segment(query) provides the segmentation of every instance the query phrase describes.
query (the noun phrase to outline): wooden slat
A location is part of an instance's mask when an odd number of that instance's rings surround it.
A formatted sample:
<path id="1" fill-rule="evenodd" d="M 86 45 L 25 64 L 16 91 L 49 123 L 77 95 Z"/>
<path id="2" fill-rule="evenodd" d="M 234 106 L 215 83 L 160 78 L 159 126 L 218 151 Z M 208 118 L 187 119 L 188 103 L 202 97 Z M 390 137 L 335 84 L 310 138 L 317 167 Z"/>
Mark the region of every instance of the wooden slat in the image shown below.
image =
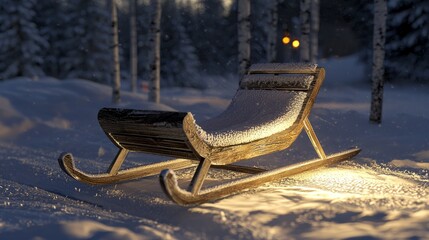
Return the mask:
<path id="1" fill-rule="evenodd" d="M 174 140 L 162 138 L 150 137 L 133 135 L 121 134 L 115 133 L 117 134 L 111 134 L 112 137 L 118 142 L 122 144 L 134 144 L 132 143 L 139 144 L 152 145 L 154 146 L 167 147 L 186 150 L 190 150 L 188 146 L 186 144 L 184 140 Z"/>
<path id="2" fill-rule="evenodd" d="M 156 137 L 170 139 L 176 139 L 181 140 L 186 138 L 182 129 L 182 128 L 155 127 L 148 127 L 143 125 L 133 124 L 129 124 L 122 122 L 113 122 L 107 123 L 100 124 L 106 133 L 121 133 L 133 135 L 153 136 Z"/>
<path id="3" fill-rule="evenodd" d="M 304 63 L 262 63 L 260 64 L 253 64 L 249 69 L 249 73 L 272 73 L 276 74 L 285 73 L 316 73 L 317 65 L 318 64 Z"/>
<path id="4" fill-rule="evenodd" d="M 126 109 L 104 108 L 99 111 L 98 118 L 100 125 L 106 133 L 117 132 L 121 132 L 147 135 L 170 136 L 176 136 L 179 138 L 183 138 L 182 122 L 187 113 L 175 112 L 151 111 Z"/>
<path id="5" fill-rule="evenodd" d="M 112 122 L 116 121 L 137 123 L 147 125 L 156 125 L 165 123 L 173 127 L 173 126 L 178 127 L 182 125 L 182 120 L 188 113 L 180 112 L 154 111 L 129 109 L 108 108 L 104 108 L 99 111 L 98 116 L 99 121 L 108 121 Z"/>
<path id="6" fill-rule="evenodd" d="M 196 156 L 193 152 L 184 151 L 168 148 L 164 148 L 156 146 L 157 147 L 151 146 L 146 146 L 130 144 L 125 144 L 127 145 L 123 145 L 123 146 L 131 151 L 142 152 L 151 153 L 164 156 L 181 157 L 189 159 L 194 159 L 199 160 L 200 158 Z"/>
<path id="7" fill-rule="evenodd" d="M 282 74 L 278 75 L 272 74 L 250 74 L 244 76 L 240 83 L 240 89 L 261 89 L 266 90 L 273 89 L 280 90 L 301 91 L 305 91 L 309 90 L 312 83 L 314 79 L 314 75 L 304 74 Z"/>
<path id="8" fill-rule="evenodd" d="M 189 113 L 177 112 L 153 111 L 126 109 L 104 108 L 99 111 L 98 117 L 100 125 L 105 132 L 109 137 L 118 147 L 127 149 L 131 151 L 143 152 L 176 157 L 184 157 L 190 159 L 202 159 L 194 154 L 193 150 L 185 143 L 187 138 L 182 128 L 183 122 L 183 118 Z"/>

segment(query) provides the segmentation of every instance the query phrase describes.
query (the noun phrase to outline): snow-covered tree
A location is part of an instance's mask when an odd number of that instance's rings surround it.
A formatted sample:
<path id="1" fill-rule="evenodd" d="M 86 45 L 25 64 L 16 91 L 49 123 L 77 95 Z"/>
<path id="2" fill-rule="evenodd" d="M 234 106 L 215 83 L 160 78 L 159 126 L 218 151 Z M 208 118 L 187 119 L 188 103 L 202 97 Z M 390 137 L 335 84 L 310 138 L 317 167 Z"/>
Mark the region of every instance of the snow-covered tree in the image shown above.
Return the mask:
<path id="1" fill-rule="evenodd" d="M 261 62 L 267 62 L 268 57 L 268 48 L 270 45 L 268 39 L 269 32 L 273 30 L 270 25 L 269 16 L 269 7 L 272 6 L 271 0 L 268 4 L 266 0 L 252 0 L 251 3 L 251 38 L 251 61 L 256 63 Z M 235 23 L 237 20 L 235 18 Z"/>
<path id="2" fill-rule="evenodd" d="M 161 52 L 161 58 L 166 60 L 161 62 L 162 85 L 167 86 L 176 86 L 187 87 L 202 88 L 206 85 L 199 76 L 199 71 L 200 63 L 187 31 L 185 27 L 183 15 L 185 10 L 178 6 L 175 0 L 171 0 L 163 3 L 162 25 L 161 34 L 162 32 L 161 45 L 163 46 Z"/>
<path id="3" fill-rule="evenodd" d="M 117 8 L 116 1 L 112 0 L 110 4 L 111 6 L 111 22 L 113 37 L 112 36 L 113 48 L 113 71 L 112 92 L 112 99 L 114 103 L 119 103 L 120 101 L 120 92 L 121 84 L 119 50 L 118 24 Z"/>
<path id="4" fill-rule="evenodd" d="M 250 48 L 251 33 L 250 24 L 250 15 L 251 11 L 250 0 L 238 0 L 238 43 L 239 55 L 238 53 L 239 68 L 238 72 L 240 76 L 243 76 L 247 71 L 250 66 L 250 55 L 251 57 Z"/>
<path id="5" fill-rule="evenodd" d="M 150 55 L 149 67 L 150 71 L 149 92 L 149 101 L 157 103 L 161 102 L 160 101 L 160 47 L 161 15 L 162 10 L 161 5 L 161 0 L 151 0 L 151 9 L 152 15 L 150 25 L 150 38 L 149 40 L 151 48 Z"/>
<path id="6" fill-rule="evenodd" d="M 374 18 L 373 41 L 373 57 L 372 80 L 372 96 L 371 105 L 370 120 L 377 123 L 381 123 L 382 111 L 383 94 L 384 78 L 384 63 L 385 49 L 386 29 L 387 7 L 387 0 L 374 0 Z"/>
<path id="7" fill-rule="evenodd" d="M 68 13 L 65 9 L 65 2 L 56 0 L 38 0 L 35 6 L 36 12 L 36 23 L 41 35 L 48 43 L 48 48 L 42 52 L 42 57 L 44 61 L 43 65 L 43 69 L 46 75 L 59 78 L 63 70 L 60 62 L 64 55 L 64 42 L 65 38 L 64 33 L 64 29 L 70 27 L 66 25 Z"/>
<path id="8" fill-rule="evenodd" d="M 149 41 L 150 37 L 150 30 L 151 14 L 149 5 L 144 3 L 139 3 L 141 4 L 137 4 L 137 34 L 138 68 L 138 75 L 141 79 L 145 80 L 149 80 L 149 61 L 150 45 Z"/>
<path id="9" fill-rule="evenodd" d="M 387 52 L 386 61 L 387 69 L 391 76 L 391 80 L 403 80 L 408 81 L 412 80 L 429 83 L 429 56 L 428 52 L 429 46 L 429 1 L 425 0 L 399 0 L 389 2 L 389 16 L 388 36 L 386 40 L 386 48 Z"/>
<path id="10" fill-rule="evenodd" d="M 230 31 L 233 27 L 235 32 L 236 30 L 235 26 L 228 25 L 225 15 L 225 9 L 223 4 L 223 0 L 200 0 L 197 6 L 195 2 L 189 2 L 187 6 L 195 8 L 190 19 L 186 18 L 183 18 L 187 26 L 191 26 L 192 31 L 188 32 L 192 42 L 196 49 L 198 57 L 202 65 L 202 71 L 208 73 L 217 73 L 221 71 L 225 71 L 225 66 L 230 59 L 227 58 L 230 50 L 229 46 L 231 41 L 234 41 L 233 36 Z"/>
<path id="11" fill-rule="evenodd" d="M 278 18 L 278 14 L 277 10 L 278 6 L 278 0 L 270 0 L 268 4 L 268 17 L 267 21 L 268 23 L 266 28 L 267 30 L 267 40 L 268 38 L 267 45 L 267 62 L 274 62 L 276 61 L 277 45 L 277 34 Z"/>
<path id="12" fill-rule="evenodd" d="M 136 0 L 130 0 L 129 3 L 130 25 L 130 64 L 131 86 L 131 91 L 135 93 L 137 86 L 137 68 L 138 64 L 137 59 L 138 61 L 137 42 L 137 36 L 136 15 Z"/>
<path id="13" fill-rule="evenodd" d="M 309 62 L 310 60 L 310 6 L 311 0 L 300 0 L 300 48 L 299 46 L 300 52 L 300 61 L 305 62 Z"/>
<path id="14" fill-rule="evenodd" d="M 112 71 L 112 59 L 111 48 L 112 44 L 111 37 L 111 24 L 110 15 L 106 6 L 104 6 L 100 0 L 81 0 L 69 2 L 69 16 L 67 24 L 68 27 L 64 29 L 66 38 L 67 39 L 64 43 L 66 48 L 65 52 L 65 56 L 62 60 L 65 72 L 63 77 L 72 78 L 81 78 L 106 83 L 110 83 Z"/>
<path id="15" fill-rule="evenodd" d="M 35 14 L 34 7 L 37 1 L 33 0 L 2 0 L 0 7 L 0 79 L 5 79 L 20 76 L 25 76 L 35 78 L 44 75 L 42 68 L 43 61 L 42 52 L 48 46 L 47 42 L 41 35 L 34 22 Z"/>
<path id="16" fill-rule="evenodd" d="M 319 24 L 320 26 L 319 19 L 319 10 L 320 12 L 319 0 L 311 0 L 311 21 L 310 42 L 310 62 L 315 63 L 317 63 L 318 57 L 318 46 L 319 42 L 318 38 L 319 32 Z"/>

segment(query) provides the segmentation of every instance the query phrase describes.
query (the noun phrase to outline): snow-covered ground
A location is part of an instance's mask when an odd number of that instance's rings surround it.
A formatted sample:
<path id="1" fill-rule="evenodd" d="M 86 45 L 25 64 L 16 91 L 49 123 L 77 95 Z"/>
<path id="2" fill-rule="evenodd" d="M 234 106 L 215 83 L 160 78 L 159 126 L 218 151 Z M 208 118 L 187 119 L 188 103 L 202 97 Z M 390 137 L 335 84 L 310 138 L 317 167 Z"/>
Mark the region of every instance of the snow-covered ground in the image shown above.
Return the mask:
<path id="1" fill-rule="evenodd" d="M 321 61 L 320 65 L 327 68 L 327 77 L 311 115 L 310 119 L 327 153 L 332 153 L 355 146 L 362 148 L 362 152 L 352 161 L 302 174 L 214 202 L 192 207 L 177 206 L 167 199 L 161 190 L 156 176 L 120 184 L 103 186 L 89 186 L 78 182 L 65 175 L 58 166 L 57 159 L 62 151 L 72 152 L 77 160 L 78 167 L 93 172 L 105 171 L 117 150 L 98 126 L 96 116 L 99 108 L 111 105 L 110 87 L 82 80 L 58 80 L 46 78 L 35 81 L 23 78 L 0 82 L 0 239 L 242 239 L 330 239 L 337 238 L 429 239 L 429 125 L 429 88 L 420 86 L 403 87 L 386 85 L 383 125 L 369 124 L 370 85 L 358 84 L 363 77 L 363 67 L 352 57 L 348 58 Z M 189 111 L 193 112 L 197 119 L 206 119 L 214 116 L 226 108 L 237 86 L 237 81 L 226 78 L 204 91 L 185 89 L 167 89 L 162 91 L 162 104 L 148 104 L 145 94 L 124 93 L 120 107 L 132 108 Z M 306 136 L 302 134 L 289 150 L 250 160 L 244 164 L 273 168 L 311 158 L 316 156 Z M 164 158 L 141 154 L 131 154 L 127 161 L 127 166 L 150 161 L 159 161 Z M 210 176 L 212 180 L 233 177 L 229 172 L 214 171 Z M 192 170 L 178 172 L 182 178 L 190 179 Z"/>

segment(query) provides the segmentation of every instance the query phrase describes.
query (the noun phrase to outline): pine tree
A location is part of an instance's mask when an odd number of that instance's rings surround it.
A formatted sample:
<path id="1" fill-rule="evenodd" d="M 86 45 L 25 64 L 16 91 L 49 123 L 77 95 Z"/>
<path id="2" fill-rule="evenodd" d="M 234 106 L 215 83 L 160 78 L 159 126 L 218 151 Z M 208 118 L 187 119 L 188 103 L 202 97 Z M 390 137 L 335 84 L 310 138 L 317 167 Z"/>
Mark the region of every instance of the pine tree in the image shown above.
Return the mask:
<path id="1" fill-rule="evenodd" d="M 65 34 L 67 39 L 65 42 L 66 49 L 65 56 L 62 60 L 65 70 L 64 77 L 71 78 L 81 78 L 104 83 L 109 83 L 111 79 L 112 60 L 111 47 L 112 43 L 111 38 L 111 23 L 107 7 L 97 0 L 81 0 L 74 2 L 70 2 L 69 15 L 67 26 Z"/>
<path id="2" fill-rule="evenodd" d="M 42 69 L 43 60 L 42 52 L 48 45 L 44 38 L 42 38 L 34 22 L 35 13 L 34 8 L 36 0 L 2 0 L 0 7 L 0 79 L 5 79 L 20 76 L 25 76 L 35 78 L 45 75 Z"/>
<path id="3" fill-rule="evenodd" d="M 389 73 L 395 77 L 394 80 L 403 79 L 407 81 L 414 80 L 429 83 L 429 56 L 428 52 L 429 46 L 429 2 L 424 0 L 400 0 L 391 2 L 389 15 L 390 15 L 387 39 L 386 48 L 388 54 L 386 57 L 386 63 Z"/>
<path id="4" fill-rule="evenodd" d="M 66 22 L 68 13 L 65 10 L 65 4 L 63 1 L 53 0 L 39 0 L 35 6 L 36 10 L 36 23 L 41 35 L 48 43 L 48 48 L 41 53 L 44 60 L 43 69 L 46 75 L 59 78 L 63 70 L 60 62 L 64 55 L 64 42 L 65 38 L 64 34 L 64 28 L 67 28 Z"/>
<path id="5" fill-rule="evenodd" d="M 198 57 L 203 66 L 203 71 L 209 73 L 218 73 L 225 70 L 225 64 L 228 60 L 224 57 L 227 55 L 224 43 L 228 41 L 232 41 L 229 37 L 229 35 L 223 34 L 219 34 L 219 31 L 224 30 L 228 27 L 225 17 L 225 9 L 222 3 L 222 0 L 201 0 L 199 5 L 193 15 L 192 21 L 190 23 L 192 26 L 193 32 L 190 36 L 193 44 L 197 50 Z"/>
<path id="6" fill-rule="evenodd" d="M 200 63 L 187 31 L 184 26 L 183 14 L 185 14 L 184 10 L 175 3 L 177 2 L 173 0 L 164 2 L 163 6 L 162 23 L 162 42 L 161 59 L 165 59 L 161 64 L 162 85 L 167 86 L 175 86 L 201 88 L 205 88 L 205 84 L 199 77 L 199 71 Z"/>

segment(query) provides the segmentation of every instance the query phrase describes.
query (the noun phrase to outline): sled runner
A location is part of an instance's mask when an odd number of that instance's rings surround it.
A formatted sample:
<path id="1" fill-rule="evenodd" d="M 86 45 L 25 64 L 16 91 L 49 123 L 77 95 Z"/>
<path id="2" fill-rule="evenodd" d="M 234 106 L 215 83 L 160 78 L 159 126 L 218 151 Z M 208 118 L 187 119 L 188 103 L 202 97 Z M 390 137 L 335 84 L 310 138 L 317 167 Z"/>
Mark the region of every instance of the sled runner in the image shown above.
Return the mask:
<path id="1" fill-rule="evenodd" d="M 99 122 L 106 134 L 119 149 L 117 156 L 106 174 L 86 174 L 74 166 L 72 155 L 68 153 L 62 154 L 59 159 L 60 164 L 64 171 L 77 180 L 93 184 L 111 183 L 153 175 L 162 171 L 159 177 L 164 192 L 175 202 L 183 205 L 200 203 L 226 196 L 295 174 L 352 158 L 361 150 L 356 148 L 327 156 L 317 138 L 308 118 L 311 109 L 324 79 L 325 71 L 314 64 L 255 64 L 250 67 L 248 74 L 241 79 L 239 88 L 229 107 L 218 116 L 198 124 L 190 113 L 150 111 L 123 109 L 101 109 L 98 116 Z M 272 170 L 234 165 L 233 163 L 289 148 L 304 128 L 319 158 Z M 150 153 L 171 156 L 174 160 L 142 166 L 124 170 L 119 169 L 129 151 Z M 214 187 L 202 189 L 204 181 L 210 168 L 218 168 L 247 173 L 254 175 L 218 185 Z M 180 188 L 173 170 L 193 166 L 198 165 L 187 190 Z"/>

